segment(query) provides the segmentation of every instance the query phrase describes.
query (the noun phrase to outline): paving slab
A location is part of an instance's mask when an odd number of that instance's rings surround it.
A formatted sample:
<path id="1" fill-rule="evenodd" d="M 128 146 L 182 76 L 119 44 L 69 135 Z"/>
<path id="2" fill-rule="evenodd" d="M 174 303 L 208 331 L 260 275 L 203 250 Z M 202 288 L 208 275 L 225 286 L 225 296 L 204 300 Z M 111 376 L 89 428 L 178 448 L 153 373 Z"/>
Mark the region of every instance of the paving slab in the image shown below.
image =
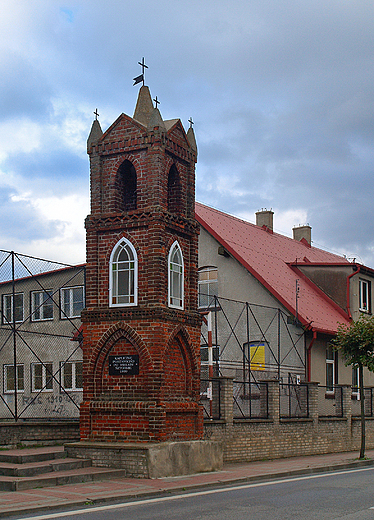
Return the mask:
<path id="1" fill-rule="evenodd" d="M 232 483 L 247 482 L 265 479 L 278 478 L 342 469 L 355 468 L 367 465 L 374 465 L 374 450 L 367 450 L 367 459 L 362 461 L 358 460 L 358 452 L 350 452 L 313 456 L 261 461 L 237 464 L 225 464 L 222 470 L 209 473 L 156 479 L 115 478 L 108 480 L 64 485 L 57 487 L 49 487 L 12 492 L 0 492 L 0 517 L 5 517 L 17 513 L 21 514 L 66 507 L 83 506 L 118 500 L 128 500 L 136 498 L 195 489 L 201 487 L 223 485 Z"/>

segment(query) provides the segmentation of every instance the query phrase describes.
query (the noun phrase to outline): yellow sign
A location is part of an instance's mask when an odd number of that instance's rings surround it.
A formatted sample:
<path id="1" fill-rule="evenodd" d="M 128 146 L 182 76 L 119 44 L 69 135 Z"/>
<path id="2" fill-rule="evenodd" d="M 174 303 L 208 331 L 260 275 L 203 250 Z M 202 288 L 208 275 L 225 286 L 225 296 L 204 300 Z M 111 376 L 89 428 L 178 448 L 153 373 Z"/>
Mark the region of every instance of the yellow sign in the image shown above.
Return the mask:
<path id="1" fill-rule="evenodd" d="M 250 369 L 253 370 L 261 371 L 265 370 L 265 345 L 261 344 L 261 345 L 256 344 L 258 345 L 251 345 L 250 348 Z"/>

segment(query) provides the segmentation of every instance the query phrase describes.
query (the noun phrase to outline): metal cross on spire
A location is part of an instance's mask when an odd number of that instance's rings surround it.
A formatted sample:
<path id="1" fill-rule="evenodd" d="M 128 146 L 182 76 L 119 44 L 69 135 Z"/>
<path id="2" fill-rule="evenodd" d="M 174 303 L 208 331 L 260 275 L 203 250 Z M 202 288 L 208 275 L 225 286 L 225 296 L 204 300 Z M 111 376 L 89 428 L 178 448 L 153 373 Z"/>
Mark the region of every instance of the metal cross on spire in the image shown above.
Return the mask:
<path id="1" fill-rule="evenodd" d="M 144 86 L 145 80 L 145 69 L 149 67 L 145 64 L 145 60 L 144 57 L 143 57 L 141 62 L 138 62 L 138 63 L 142 68 L 142 74 L 134 78 L 133 79 L 134 83 L 133 86 L 141 82 L 143 83 L 143 87 Z"/>
<path id="2" fill-rule="evenodd" d="M 95 120 L 97 120 L 99 115 L 97 107 L 95 111 L 94 110 Z"/>
<path id="3" fill-rule="evenodd" d="M 193 125 L 194 123 L 191 116 L 190 119 L 188 121 L 190 124 L 190 128 L 193 128 Z"/>
<path id="4" fill-rule="evenodd" d="M 158 104 L 160 104 L 160 102 L 157 97 L 157 96 L 152 100 L 155 102 L 155 106 L 156 110 L 158 108 Z"/>

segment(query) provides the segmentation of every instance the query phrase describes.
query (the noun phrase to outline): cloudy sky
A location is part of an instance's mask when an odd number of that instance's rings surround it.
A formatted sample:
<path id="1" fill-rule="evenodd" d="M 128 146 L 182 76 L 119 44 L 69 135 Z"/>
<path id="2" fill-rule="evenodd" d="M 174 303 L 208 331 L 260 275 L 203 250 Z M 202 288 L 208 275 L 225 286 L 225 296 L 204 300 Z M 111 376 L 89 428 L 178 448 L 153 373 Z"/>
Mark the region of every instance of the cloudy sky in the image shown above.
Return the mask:
<path id="1" fill-rule="evenodd" d="M 310 223 L 314 245 L 340 253 L 374 268 L 374 146 L 374 4 L 372 0 L 188 0 L 105 0 L 1 0 L 0 29 L 0 248 L 72 264 L 85 261 L 84 217 L 89 213 L 89 168 L 85 142 L 97 107 L 103 131 L 123 112 L 133 115 L 139 86 L 132 86 L 132 79 L 142 72 L 138 64 L 144 55 L 147 64 L 146 83 L 162 103 L 158 106 L 164 119 L 179 117 L 186 128 L 192 116 L 199 150 L 197 170 L 197 200 L 253 222 L 257 209 L 274 209 L 274 230 L 292 236 L 292 226 Z"/>

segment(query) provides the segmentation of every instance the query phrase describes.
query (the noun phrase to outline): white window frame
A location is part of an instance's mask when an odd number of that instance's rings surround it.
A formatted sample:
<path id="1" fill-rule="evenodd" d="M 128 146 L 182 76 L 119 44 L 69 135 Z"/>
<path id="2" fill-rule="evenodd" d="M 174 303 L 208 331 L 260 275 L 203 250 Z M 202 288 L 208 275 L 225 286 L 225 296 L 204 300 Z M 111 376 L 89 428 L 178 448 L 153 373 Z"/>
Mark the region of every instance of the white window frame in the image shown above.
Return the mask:
<path id="1" fill-rule="evenodd" d="M 42 321 L 53 320 L 54 309 L 53 290 L 42 290 L 38 291 L 31 291 L 31 303 L 32 313 L 31 317 L 32 321 Z M 52 316 L 45 317 L 44 315 L 45 309 L 50 306 L 52 307 Z M 40 297 L 44 299 L 40 302 L 41 301 L 36 302 L 35 300 L 37 296 L 39 301 Z M 36 313 L 40 313 L 40 317 L 36 317 Z"/>
<path id="2" fill-rule="evenodd" d="M 138 299 L 138 259 L 136 251 L 133 245 L 126 239 L 122 238 L 117 243 L 112 250 L 109 263 L 109 307 L 121 307 L 136 306 Z M 129 273 L 129 279 L 127 284 L 129 289 L 128 294 L 119 295 L 117 290 L 118 284 L 118 275 L 121 271 Z M 118 257 L 123 250 L 131 253 L 133 258 L 125 262 L 118 262 Z M 120 263 L 125 264 L 130 264 L 127 269 L 118 269 Z M 130 300 L 127 302 L 123 302 L 114 301 L 122 297 Z"/>
<path id="3" fill-rule="evenodd" d="M 361 312 L 370 313 L 370 307 L 371 309 L 370 300 L 371 295 L 370 292 L 370 283 L 368 280 L 360 279 L 359 282 L 359 309 Z"/>
<path id="4" fill-rule="evenodd" d="M 213 299 L 213 296 L 218 296 L 218 268 L 214 266 L 207 266 L 199 269 L 198 273 L 199 277 L 198 286 L 198 307 L 203 309 L 207 308 L 211 308 L 215 307 L 215 299 Z M 203 273 L 210 273 L 216 274 L 216 278 L 209 279 L 209 274 L 207 279 L 200 279 L 200 275 Z M 202 305 L 201 302 L 202 297 L 207 298 L 207 305 Z M 214 286 L 216 290 L 211 290 Z"/>
<path id="5" fill-rule="evenodd" d="M 81 365 L 81 373 L 83 368 L 83 361 L 79 360 L 80 361 L 71 361 L 65 362 L 61 364 L 61 386 L 64 390 L 71 391 L 83 391 L 83 377 L 82 380 L 82 386 L 77 386 L 77 365 Z M 65 370 L 68 365 L 71 366 L 71 373 L 72 385 L 70 386 L 65 385 Z"/>
<path id="6" fill-rule="evenodd" d="M 354 367 L 356 366 L 352 367 L 352 395 L 355 399 L 360 400 L 360 384 L 359 367 Z"/>
<path id="7" fill-rule="evenodd" d="M 75 318 L 79 318 L 84 307 L 84 288 L 83 284 L 78 286 L 66 287 L 61 288 L 60 292 L 61 302 L 61 319 Z M 78 290 L 82 290 L 82 308 L 77 315 L 74 311 L 74 293 Z M 66 294 L 69 294 L 68 302 L 66 302 Z"/>
<path id="8" fill-rule="evenodd" d="M 326 350 L 326 393 L 330 394 L 334 394 L 336 381 L 335 380 L 336 375 L 335 374 L 336 353 L 335 352 L 331 346 L 328 346 Z M 331 369 L 332 379 L 332 384 L 329 384 L 329 372 Z M 332 357 L 327 357 L 330 355 Z"/>
<path id="9" fill-rule="evenodd" d="M 14 371 L 14 364 L 4 364 L 3 367 L 3 390 L 4 394 L 13 394 L 15 393 L 15 389 L 8 389 L 8 380 L 9 376 L 8 369 L 13 369 Z M 17 393 L 23 393 L 24 391 L 24 365 L 22 364 L 17 364 Z M 22 369 L 22 377 L 19 376 L 18 371 Z M 20 381 L 22 381 L 22 386 L 19 385 Z M 14 381 L 14 376 L 13 379 Z"/>
<path id="10" fill-rule="evenodd" d="M 52 376 L 53 374 L 53 363 L 49 362 L 43 363 L 38 362 L 31 364 L 31 392 L 53 392 L 53 382 L 54 380 Z M 35 369 L 37 367 L 41 367 L 41 388 L 36 388 L 35 385 L 35 378 L 36 380 Z M 51 378 L 48 382 L 50 386 L 47 389 L 47 375 L 49 378 L 49 374 L 47 374 L 47 369 L 51 374 L 50 378 Z"/>
<path id="11" fill-rule="evenodd" d="M 184 265 L 183 254 L 180 246 L 177 240 L 172 245 L 169 251 L 168 260 L 168 306 L 172 308 L 180 309 L 184 309 Z M 179 263 L 173 262 L 172 259 L 176 251 L 179 252 L 181 262 Z M 176 275 L 178 280 L 179 286 L 179 291 L 176 291 L 175 284 L 175 279 L 174 274 Z M 175 300 L 179 300 L 180 303 L 175 303 L 174 299 Z"/>
<path id="12" fill-rule="evenodd" d="M 13 323 L 13 294 L 4 294 L 2 304 L 3 311 L 2 320 L 3 324 L 9 324 Z M 21 296 L 22 296 L 22 315 L 21 319 L 17 319 L 16 315 L 16 323 L 23 322 L 24 316 L 24 294 L 21 292 L 18 293 L 15 293 L 15 298 Z M 7 314 L 9 315 L 9 320 L 7 315 Z"/>

